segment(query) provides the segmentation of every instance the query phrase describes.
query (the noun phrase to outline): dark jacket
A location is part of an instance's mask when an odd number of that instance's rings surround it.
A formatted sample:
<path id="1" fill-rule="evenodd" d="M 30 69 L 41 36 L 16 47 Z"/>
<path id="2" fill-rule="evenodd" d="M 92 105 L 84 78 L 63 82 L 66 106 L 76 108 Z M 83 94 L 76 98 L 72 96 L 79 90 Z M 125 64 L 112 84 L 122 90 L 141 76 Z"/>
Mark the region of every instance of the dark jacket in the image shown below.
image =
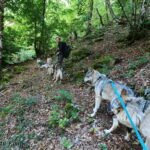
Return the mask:
<path id="1" fill-rule="evenodd" d="M 57 49 L 58 54 L 64 56 L 67 48 L 67 44 L 64 42 L 59 42 L 58 45 L 58 51 Z"/>

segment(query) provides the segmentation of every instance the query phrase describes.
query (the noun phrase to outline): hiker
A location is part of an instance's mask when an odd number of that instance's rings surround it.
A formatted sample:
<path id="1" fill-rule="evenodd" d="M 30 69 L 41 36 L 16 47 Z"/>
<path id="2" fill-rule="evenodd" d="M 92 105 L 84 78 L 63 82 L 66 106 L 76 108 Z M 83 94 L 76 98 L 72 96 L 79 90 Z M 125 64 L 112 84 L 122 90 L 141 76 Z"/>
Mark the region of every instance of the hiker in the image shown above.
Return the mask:
<path id="1" fill-rule="evenodd" d="M 67 45 L 66 42 L 62 42 L 60 37 L 57 37 L 56 40 L 58 44 L 57 53 L 56 52 L 57 58 L 57 63 L 61 66 L 62 66 L 63 60 L 64 58 L 68 58 L 70 51 L 70 46 Z"/>

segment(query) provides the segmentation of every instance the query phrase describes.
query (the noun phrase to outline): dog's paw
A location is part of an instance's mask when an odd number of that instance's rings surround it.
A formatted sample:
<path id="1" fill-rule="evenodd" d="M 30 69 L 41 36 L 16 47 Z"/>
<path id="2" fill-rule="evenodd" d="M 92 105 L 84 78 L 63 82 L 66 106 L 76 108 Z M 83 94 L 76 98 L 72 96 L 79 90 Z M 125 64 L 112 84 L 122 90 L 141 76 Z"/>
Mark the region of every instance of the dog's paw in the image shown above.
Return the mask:
<path id="1" fill-rule="evenodd" d="M 105 134 L 109 134 L 111 132 L 109 130 L 105 129 L 104 132 Z"/>
<path id="2" fill-rule="evenodd" d="M 93 113 L 89 115 L 91 116 L 89 117 L 94 117 L 95 115 L 95 113 Z"/>

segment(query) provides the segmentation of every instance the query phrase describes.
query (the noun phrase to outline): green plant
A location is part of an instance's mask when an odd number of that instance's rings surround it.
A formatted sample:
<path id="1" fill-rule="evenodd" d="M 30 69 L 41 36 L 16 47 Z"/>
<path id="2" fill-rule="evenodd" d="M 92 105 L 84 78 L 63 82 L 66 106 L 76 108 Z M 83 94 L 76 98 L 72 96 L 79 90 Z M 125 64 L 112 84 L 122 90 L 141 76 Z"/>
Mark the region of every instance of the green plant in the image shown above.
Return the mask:
<path id="1" fill-rule="evenodd" d="M 49 125 L 51 127 L 58 127 L 60 129 L 65 129 L 65 127 L 66 127 L 72 122 L 79 120 L 79 116 L 78 114 L 80 110 L 79 108 L 75 106 L 72 99 L 73 99 L 73 97 L 71 93 L 67 91 L 63 90 L 59 90 L 58 92 L 60 95 L 61 96 L 56 96 L 55 95 L 54 100 L 59 100 L 59 104 L 61 105 L 55 104 L 54 103 L 53 108 L 50 116 Z"/>
<path id="2" fill-rule="evenodd" d="M 107 145 L 103 143 L 100 143 L 99 145 L 102 150 L 108 150 Z"/>
<path id="3" fill-rule="evenodd" d="M 65 148 L 70 149 L 72 148 L 73 144 L 71 141 L 64 137 L 64 138 L 61 139 L 61 143 Z"/>
<path id="4" fill-rule="evenodd" d="M 56 105 L 53 105 L 53 110 L 50 117 L 49 126 L 52 127 L 58 126 L 60 118 L 60 114 L 58 110 L 58 105 L 54 104 Z"/>
<path id="5" fill-rule="evenodd" d="M 65 90 L 58 90 L 59 96 L 56 96 L 52 98 L 55 100 L 59 100 L 72 101 L 72 97 L 73 98 L 71 93 Z"/>

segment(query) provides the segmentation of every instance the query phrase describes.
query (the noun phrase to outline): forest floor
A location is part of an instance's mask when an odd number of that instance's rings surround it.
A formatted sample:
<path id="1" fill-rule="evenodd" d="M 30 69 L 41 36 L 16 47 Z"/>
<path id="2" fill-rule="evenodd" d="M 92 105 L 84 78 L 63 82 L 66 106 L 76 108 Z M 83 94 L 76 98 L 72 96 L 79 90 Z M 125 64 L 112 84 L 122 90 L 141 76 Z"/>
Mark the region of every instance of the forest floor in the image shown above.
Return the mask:
<path id="1" fill-rule="evenodd" d="M 20 65 L 26 66 L 26 70 L 17 75 L 15 75 L 5 87 L 0 90 L 0 107 L 1 111 L 0 126 L 0 149 L 4 150 L 8 149 L 17 150 L 63 150 L 67 149 L 76 150 L 121 150 L 142 150 L 134 133 L 133 133 L 130 141 L 128 142 L 124 139 L 125 133 L 125 129 L 122 125 L 114 132 L 108 136 L 103 133 L 103 129 L 108 129 L 112 124 L 112 116 L 108 115 L 106 108 L 106 102 L 102 102 L 101 108 L 93 119 L 88 116 L 92 112 L 94 105 L 94 92 L 89 89 L 89 86 L 82 83 L 83 78 L 77 74 L 79 72 L 83 75 L 85 71 L 89 66 L 93 66 L 98 57 L 103 58 L 106 56 L 110 55 L 119 61 L 113 64 L 109 70 L 108 76 L 115 81 L 120 81 L 128 85 L 136 91 L 139 95 L 144 93 L 142 91 L 150 86 L 150 66 L 149 61 L 150 39 L 138 41 L 129 46 L 126 45 L 122 42 L 117 41 L 126 33 L 120 28 L 115 29 L 110 29 L 103 35 L 103 40 L 91 43 L 91 40 L 80 41 L 80 45 L 85 45 L 90 48 L 91 54 L 84 58 L 73 63 L 70 68 L 66 66 L 72 63 L 72 59 L 64 61 L 66 69 L 62 83 L 54 83 L 47 74 L 46 70 L 38 68 L 35 60 L 31 60 Z M 77 121 L 73 122 L 66 127 L 62 129 L 56 126 L 54 128 L 50 128 L 48 123 L 52 114 L 54 111 L 53 105 L 58 104 L 60 109 L 64 107 L 64 103 L 59 100 L 53 100 L 54 97 L 59 95 L 59 90 L 68 90 L 73 96 L 73 101 L 75 102 L 76 106 L 80 108 L 78 115 L 79 119 Z M 79 43 L 75 43 L 75 49 L 79 47 Z M 76 78 L 74 79 L 75 74 Z"/>

